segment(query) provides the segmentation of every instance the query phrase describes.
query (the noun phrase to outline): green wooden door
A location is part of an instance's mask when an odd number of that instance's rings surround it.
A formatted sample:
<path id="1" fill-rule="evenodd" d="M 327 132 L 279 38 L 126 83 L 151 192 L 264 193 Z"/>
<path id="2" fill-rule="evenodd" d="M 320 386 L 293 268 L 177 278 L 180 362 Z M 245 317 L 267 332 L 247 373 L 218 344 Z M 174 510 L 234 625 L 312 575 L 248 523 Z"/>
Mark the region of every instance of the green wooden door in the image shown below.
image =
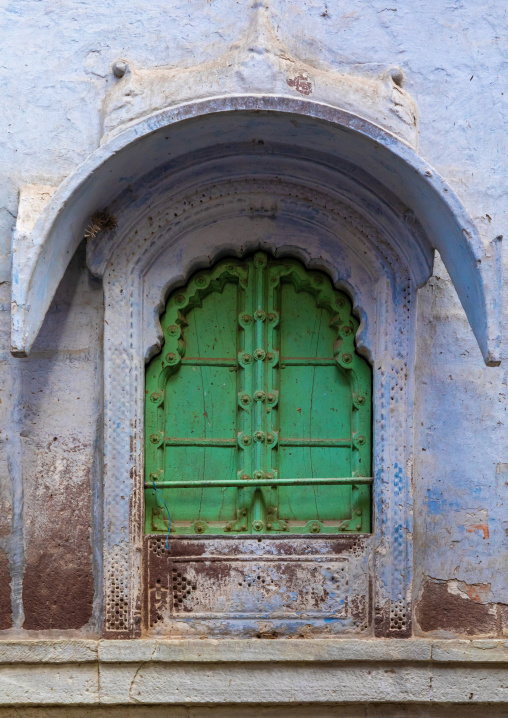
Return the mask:
<path id="1" fill-rule="evenodd" d="M 325 273 L 309 272 L 297 260 L 277 260 L 259 252 L 242 262 L 232 258 L 194 276 L 186 287 L 171 294 L 161 321 L 164 334 L 163 351 L 146 366 L 146 442 L 145 459 L 146 533 L 167 532 L 169 523 L 166 506 L 171 514 L 172 534 L 249 534 L 370 532 L 371 436 L 371 366 L 354 351 L 358 322 L 352 315 L 349 297 L 335 289 Z"/>

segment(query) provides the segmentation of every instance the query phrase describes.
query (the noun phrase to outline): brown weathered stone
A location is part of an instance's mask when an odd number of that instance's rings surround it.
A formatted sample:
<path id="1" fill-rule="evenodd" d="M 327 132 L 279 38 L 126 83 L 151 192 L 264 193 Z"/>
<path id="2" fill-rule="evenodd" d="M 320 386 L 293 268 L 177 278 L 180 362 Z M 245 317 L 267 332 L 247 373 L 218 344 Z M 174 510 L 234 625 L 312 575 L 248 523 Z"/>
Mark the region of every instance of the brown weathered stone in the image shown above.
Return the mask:
<path id="1" fill-rule="evenodd" d="M 26 556 L 26 565 L 23 578 L 23 605 L 25 619 L 23 625 L 26 630 L 62 629 L 75 629 L 83 627 L 91 618 L 94 590 L 94 584 L 92 570 L 90 537 L 89 488 L 80 482 L 74 486 L 67 486 L 66 494 L 55 486 L 54 491 L 41 490 L 40 505 L 45 507 L 47 523 L 38 526 L 37 536 L 33 536 L 29 543 Z M 82 510 L 76 512 L 78 505 Z"/>
<path id="2" fill-rule="evenodd" d="M 26 630 L 58 629 L 77 629 L 83 627 L 91 617 L 94 589 L 90 563 L 90 558 L 79 554 L 72 556 L 62 547 L 56 547 L 43 553 L 26 567 L 23 583 L 23 601 L 25 618 L 23 626 Z"/>
<path id="3" fill-rule="evenodd" d="M 496 611 L 492 604 L 480 603 L 473 599 L 466 597 L 464 593 L 449 592 L 448 587 L 448 582 L 427 577 L 424 583 L 421 597 L 416 606 L 416 619 L 422 631 L 426 632 L 440 630 L 453 632 L 457 634 L 474 635 L 479 634 L 497 635 L 497 622 Z"/>
<path id="4" fill-rule="evenodd" d="M 100 391 L 95 360 L 96 342 L 90 339 L 102 316 L 102 291 L 89 283 L 83 245 L 75 256 L 53 301 L 40 334 L 29 359 L 22 364 L 21 399 L 27 428 L 23 436 L 23 480 L 25 560 L 22 591 L 24 618 L 23 628 L 30 630 L 77 629 L 87 624 L 91 618 L 94 593 L 92 566 L 92 485 L 94 481 L 93 466 L 98 430 L 96 411 L 85 401 L 91 386 Z"/>
<path id="5" fill-rule="evenodd" d="M 12 624 L 11 601 L 11 580 L 8 557 L 4 550 L 0 550 L 0 630 L 4 630 L 10 628 Z"/>

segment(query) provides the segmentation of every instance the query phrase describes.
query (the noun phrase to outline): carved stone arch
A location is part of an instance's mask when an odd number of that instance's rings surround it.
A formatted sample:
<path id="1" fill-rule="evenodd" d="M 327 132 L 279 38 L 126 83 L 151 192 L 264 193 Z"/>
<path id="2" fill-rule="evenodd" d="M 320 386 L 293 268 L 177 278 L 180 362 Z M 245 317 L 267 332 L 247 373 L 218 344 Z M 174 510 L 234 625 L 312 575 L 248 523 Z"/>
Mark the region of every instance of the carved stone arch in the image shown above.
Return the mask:
<path id="1" fill-rule="evenodd" d="M 211 177 L 198 163 L 179 171 L 174 165 L 162 179 L 149 179 L 138 189 L 143 202 L 130 202 L 130 190 L 111 205 L 111 210 L 119 219 L 119 227 L 113 232 L 105 232 L 88 242 L 89 267 L 101 277 L 110 262 L 117 274 L 121 268 L 134 278 L 138 275 L 145 276 L 160 259 L 169 244 L 186 260 L 180 274 L 160 284 L 159 277 L 147 284 L 144 306 L 144 340 L 147 359 L 157 351 L 162 336 L 158 319 L 168 293 L 195 271 L 209 266 L 227 254 L 242 257 L 247 252 L 265 248 L 279 256 L 296 256 L 306 267 L 327 271 L 338 287 L 342 287 L 352 299 L 355 311 L 361 320 L 358 342 L 359 351 L 371 361 L 373 356 L 371 327 L 374 319 L 364 311 L 369 301 L 361 295 L 382 277 L 400 287 L 412 282 L 415 287 L 420 285 L 431 261 L 424 251 L 418 252 L 419 261 L 405 263 L 393 244 L 404 245 L 407 232 L 411 232 L 417 244 L 419 229 L 417 222 L 408 230 L 399 207 L 376 205 L 376 197 L 351 183 L 341 184 L 341 176 L 318 168 L 318 177 L 310 176 L 308 163 L 283 162 L 278 165 L 279 175 L 267 171 L 266 158 L 261 154 L 264 176 L 258 178 L 256 165 L 241 156 L 241 171 L 235 176 L 234 167 L 214 160 Z M 324 251 L 314 251 L 305 240 L 299 241 L 297 237 L 308 234 L 319 238 Z M 251 228 L 264 222 L 262 240 Z M 235 234 L 234 223 L 243 222 L 244 230 Z M 352 279 L 353 271 L 361 271 L 362 278 Z M 188 178 L 192 176 L 192 191 L 187 190 Z M 196 245 L 187 256 L 184 247 Z M 280 227 L 284 222 L 288 229 L 282 234 Z M 366 209 L 376 212 L 372 217 Z"/>
<path id="2" fill-rule="evenodd" d="M 260 248 L 280 258 L 297 257 L 307 268 L 327 271 L 338 288 L 345 289 L 361 322 L 357 338 L 359 348 L 370 356 L 374 366 L 374 534 L 355 544 L 354 555 L 363 567 L 357 577 L 362 614 L 356 629 L 351 625 L 345 632 L 359 630 L 363 635 L 374 630 L 373 611 L 377 617 L 377 632 L 384 635 L 406 636 L 410 630 L 410 599 L 411 551 L 408 533 L 411 529 L 409 476 L 404 471 L 398 484 L 392 481 L 393 466 L 410 466 L 412 449 L 411 420 L 412 351 L 416 286 L 407 269 L 390 248 L 379 229 L 343 204 L 342 214 L 333 212 L 334 200 L 330 195 L 310 220 L 307 213 L 309 187 L 300 186 L 290 212 L 281 211 L 276 219 L 265 214 L 263 202 L 250 213 L 241 210 L 255 195 L 249 193 L 251 185 L 241 182 L 236 185 L 236 199 L 244 193 L 244 202 L 236 203 L 237 215 L 224 197 L 213 203 L 213 210 L 203 210 L 202 204 L 188 213 L 186 225 L 178 227 L 158 221 L 160 214 L 149 200 L 142 216 L 136 221 L 136 207 L 125 212 L 126 225 L 123 238 L 111 255 L 111 237 L 106 233 L 89 243 L 90 266 L 103 275 L 106 289 L 105 354 L 106 372 L 105 509 L 108 530 L 105 539 L 105 564 L 114 567 L 113 573 L 106 574 L 106 630 L 111 637 L 134 635 L 141 621 L 140 548 L 143 541 L 143 380 L 145 360 L 155 353 L 159 344 L 157 324 L 168 293 L 182 286 L 195 271 L 209 267 L 228 255 L 240 258 Z M 119 593 L 126 598 L 124 613 L 108 614 L 108 607 Z M 369 570 L 378 578 L 380 590 L 368 601 Z M 160 202 L 161 210 L 174 214 L 173 199 L 169 196 Z M 160 556 L 164 544 L 156 543 L 147 556 Z M 117 497 L 131 495 L 130 505 L 122 504 Z M 374 550 L 376 546 L 385 546 L 380 554 Z M 127 373 L 119 371 L 121 367 L 130 367 Z M 403 441 L 393 443 L 394 434 Z M 137 427 L 133 432 L 122 427 Z"/>

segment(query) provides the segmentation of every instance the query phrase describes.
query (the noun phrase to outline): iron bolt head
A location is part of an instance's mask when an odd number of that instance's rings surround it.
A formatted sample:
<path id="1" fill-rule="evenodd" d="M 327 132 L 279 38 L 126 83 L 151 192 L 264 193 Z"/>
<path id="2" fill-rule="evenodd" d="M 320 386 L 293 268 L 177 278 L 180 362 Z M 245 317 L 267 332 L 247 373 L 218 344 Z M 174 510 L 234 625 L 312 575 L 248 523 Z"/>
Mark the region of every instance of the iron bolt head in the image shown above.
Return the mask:
<path id="1" fill-rule="evenodd" d="M 273 480 L 274 478 L 274 474 L 271 472 L 270 472 L 266 474 L 266 478 L 269 480 Z"/>
<path id="2" fill-rule="evenodd" d="M 203 275 L 198 275 L 200 276 L 196 277 L 195 282 L 197 286 L 202 287 L 206 285 L 207 281 L 206 277 Z"/>
<path id="3" fill-rule="evenodd" d="M 241 403 L 244 405 L 246 405 L 250 403 L 250 396 L 247 394 L 243 394 L 241 397 Z"/>
<path id="4" fill-rule="evenodd" d="M 154 433 L 150 435 L 150 442 L 155 445 L 160 443 L 161 441 L 161 436 L 158 434 Z"/>
<path id="5" fill-rule="evenodd" d="M 250 324 L 252 320 L 252 319 L 251 315 L 247 314 L 243 314 L 241 318 L 244 323 L 246 324 Z"/>
<path id="6" fill-rule="evenodd" d="M 266 355 L 267 360 L 269 361 L 273 360 L 275 355 L 271 352 L 268 352 Z"/>
<path id="7" fill-rule="evenodd" d="M 256 391 L 254 395 L 254 399 L 257 401 L 261 401 L 261 402 L 265 400 L 265 392 L 261 391 Z"/>
<path id="8" fill-rule="evenodd" d="M 352 355 L 349 353 L 344 353 L 342 356 L 342 361 L 346 364 L 348 364 L 352 362 Z"/>
<path id="9" fill-rule="evenodd" d="M 265 436 L 264 432 L 260 431 L 256 431 L 254 435 L 255 440 L 259 442 L 260 442 L 264 441 L 265 437 Z"/>
<path id="10" fill-rule="evenodd" d="M 264 321 L 266 317 L 266 313 L 262 310 L 256 310 L 254 314 L 255 318 L 259 321 Z"/>
<path id="11" fill-rule="evenodd" d="M 177 336 L 180 332 L 180 330 L 178 326 L 176 325 L 170 325 L 167 330 L 169 335 L 172 336 Z"/>
<path id="12" fill-rule="evenodd" d="M 313 275 L 312 279 L 314 284 L 318 286 L 323 284 L 323 277 L 320 275 Z"/>
<path id="13" fill-rule="evenodd" d="M 168 352 L 170 353 L 166 354 L 165 359 L 168 364 L 174 364 L 176 363 L 178 358 L 176 353 L 172 352 Z"/>
<path id="14" fill-rule="evenodd" d="M 259 470 L 254 472 L 254 479 L 256 480 L 260 480 L 264 479 L 265 475 L 263 471 Z"/>
<path id="15" fill-rule="evenodd" d="M 321 530 L 321 526 L 316 522 L 315 522 L 310 525 L 309 529 L 311 533 L 319 533 Z"/>
<path id="16" fill-rule="evenodd" d="M 247 481 L 251 479 L 250 475 L 246 473 L 244 473 L 240 475 L 240 479 L 243 481 Z"/>
<path id="17" fill-rule="evenodd" d="M 344 307 L 345 305 L 345 300 L 341 297 L 337 297 L 335 301 L 336 305 L 339 307 Z"/>
<path id="18" fill-rule="evenodd" d="M 357 445 L 361 446 L 365 445 L 366 441 L 366 437 L 362 435 L 360 435 L 356 437 L 355 441 Z"/>
<path id="19" fill-rule="evenodd" d="M 270 530 L 273 528 L 273 524 L 270 522 L 268 522 L 266 527 L 269 531 Z"/>
<path id="20" fill-rule="evenodd" d="M 255 267 L 256 266 L 261 268 L 266 266 L 267 262 L 266 257 L 263 255 L 257 255 L 254 260 Z"/>
<path id="21" fill-rule="evenodd" d="M 239 528 L 240 531 L 246 531 L 247 529 L 247 528 L 246 524 L 242 524 Z"/>
<path id="22" fill-rule="evenodd" d="M 251 363 L 252 359 L 252 357 L 250 354 L 246 353 L 244 353 L 241 358 L 244 363 L 247 364 Z"/>
<path id="23" fill-rule="evenodd" d="M 273 313 L 269 313 L 267 316 L 270 323 L 273 323 L 277 321 L 277 314 Z"/>
<path id="24" fill-rule="evenodd" d="M 250 445 L 251 441 L 251 437 L 248 435 L 244 435 L 241 439 L 241 443 L 246 446 Z"/>
<path id="25" fill-rule="evenodd" d="M 276 395 L 273 393 L 268 393 L 267 398 L 268 403 L 271 404 L 275 403 L 276 399 Z"/>
<path id="26" fill-rule="evenodd" d="M 354 403 L 358 406 L 362 406 L 365 404 L 366 400 L 365 396 L 359 394 L 355 394 L 353 398 L 354 399 Z"/>
<path id="27" fill-rule="evenodd" d="M 265 354 L 264 350 L 259 348 L 260 349 L 256 349 L 254 353 L 254 356 L 256 360 L 261 361 L 265 358 Z"/>
<path id="28" fill-rule="evenodd" d="M 241 514 L 243 516 L 247 516 L 248 512 L 247 509 L 242 509 Z"/>
<path id="29" fill-rule="evenodd" d="M 196 521 L 194 524 L 194 531 L 199 534 L 201 534 L 205 532 L 206 528 L 206 524 L 202 521 Z"/>
<path id="30" fill-rule="evenodd" d="M 274 435 L 272 433 L 268 433 L 266 436 L 267 443 L 271 443 L 270 444 L 274 441 Z"/>
<path id="31" fill-rule="evenodd" d="M 177 294 L 176 296 L 175 294 L 174 300 L 176 304 L 180 305 L 184 304 L 186 300 L 185 295 L 181 294 Z"/>
<path id="32" fill-rule="evenodd" d="M 255 520 L 252 525 L 254 530 L 257 531 L 261 531 L 263 528 L 263 522 L 259 520 Z"/>

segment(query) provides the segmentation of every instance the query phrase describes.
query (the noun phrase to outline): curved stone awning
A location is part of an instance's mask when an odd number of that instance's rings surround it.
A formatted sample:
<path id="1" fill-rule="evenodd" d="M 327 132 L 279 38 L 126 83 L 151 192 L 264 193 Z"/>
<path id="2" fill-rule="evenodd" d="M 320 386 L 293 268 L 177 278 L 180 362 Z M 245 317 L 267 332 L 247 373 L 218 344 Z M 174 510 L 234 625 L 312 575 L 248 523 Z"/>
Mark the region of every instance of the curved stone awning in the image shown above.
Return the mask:
<path id="1" fill-rule="evenodd" d="M 135 187 L 142 177 L 173 160 L 206 148 L 237 141 L 265 142 L 293 147 L 328 158 L 338 168 L 344 166 L 383 203 L 384 197 L 388 210 L 395 198 L 408 224 L 420 226 L 421 230 L 407 232 L 405 244 L 396 241 L 394 248 L 401 256 L 417 284 L 422 285 L 431 274 L 433 248 L 438 250 L 451 277 L 487 364 L 499 364 L 499 295 L 495 261 L 484 245 L 472 221 L 453 192 L 436 172 L 408 146 L 387 132 L 359 117 L 324 104 L 282 96 L 229 96 L 183 104 L 154 114 L 137 122 L 99 148 L 58 188 L 31 231 L 16 230 L 13 241 L 12 314 L 12 354 L 26 357 L 34 342 L 59 283 L 94 213 L 107 207 L 125 190 Z"/>

